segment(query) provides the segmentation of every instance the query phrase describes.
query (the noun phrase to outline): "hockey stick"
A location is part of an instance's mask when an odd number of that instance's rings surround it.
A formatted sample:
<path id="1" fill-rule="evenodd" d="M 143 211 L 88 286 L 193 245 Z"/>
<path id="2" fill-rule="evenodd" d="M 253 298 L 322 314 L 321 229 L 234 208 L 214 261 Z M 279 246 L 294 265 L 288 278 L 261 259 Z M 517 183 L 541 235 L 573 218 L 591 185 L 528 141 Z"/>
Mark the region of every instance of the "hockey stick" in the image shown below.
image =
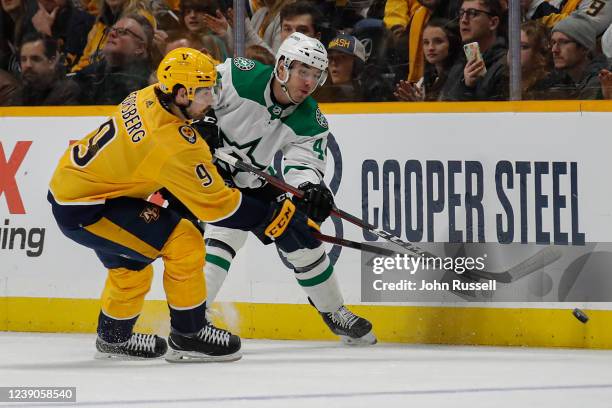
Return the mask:
<path id="1" fill-rule="evenodd" d="M 343 246 L 351 248 L 362 251 L 384 256 L 391 257 L 395 256 L 397 252 L 384 248 L 378 247 L 349 240 L 341 238 L 331 236 L 327 235 L 317 232 L 312 232 L 313 237 L 321 241 Z"/>
<path id="2" fill-rule="evenodd" d="M 548 247 L 504 272 L 496 273 L 484 271 L 472 270 L 463 274 L 466 278 L 476 280 L 480 278 L 496 280 L 503 283 L 510 283 L 528 275 L 558 260 L 563 254 L 557 249 Z M 440 257 L 422 249 L 411 243 L 403 241 L 390 233 L 377 228 L 346 212 L 334 206 L 331 212 L 334 215 L 399 246 L 410 252 L 410 256 L 419 256 L 440 259 Z M 252 174 L 261 178 L 274 186 L 299 198 L 303 197 L 303 192 L 297 188 L 247 163 L 224 152 L 217 150 L 214 155 L 219 159 L 238 169 Z M 353 244 L 344 245 L 357 249 L 363 250 L 365 244 L 349 241 Z M 388 253 L 374 252 L 382 255 L 393 256 L 397 254 L 389 249 Z M 328 237 L 332 239 L 340 240 L 340 238 Z M 367 245 L 367 247 L 381 249 Z"/>
<path id="3" fill-rule="evenodd" d="M 547 266 L 561 258 L 563 254 L 558 248 L 546 247 L 535 254 L 516 265 L 503 272 L 495 273 L 482 270 L 472 270 L 464 273 L 464 276 L 471 279 L 475 279 L 475 277 L 495 280 L 504 283 L 511 283 Z"/>
<path id="4" fill-rule="evenodd" d="M 439 257 L 418 247 L 411 243 L 403 241 L 386 231 L 377 228 L 370 224 L 364 222 L 360 219 L 338 208 L 334 205 L 331 214 L 347 221 L 388 241 L 392 242 L 410 252 L 412 256 Z M 217 158 L 237 169 L 250 173 L 261 178 L 276 187 L 284 191 L 292 194 L 298 198 L 302 198 L 304 194 L 301 190 L 245 162 L 224 152 L 217 150 L 214 154 Z"/>

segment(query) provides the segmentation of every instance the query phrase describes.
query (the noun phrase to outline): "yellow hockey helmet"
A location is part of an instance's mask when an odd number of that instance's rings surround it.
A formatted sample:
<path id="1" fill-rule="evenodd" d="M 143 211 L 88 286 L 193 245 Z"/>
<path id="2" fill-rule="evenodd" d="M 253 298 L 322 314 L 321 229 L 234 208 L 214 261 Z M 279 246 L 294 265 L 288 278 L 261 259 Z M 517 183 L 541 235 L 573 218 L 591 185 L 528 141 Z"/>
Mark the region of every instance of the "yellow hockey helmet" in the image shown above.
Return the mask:
<path id="1" fill-rule="evenodd" d="M 215 87 L 217 79 L 217 72 L 212 58 L 197 50 L 190 48 L 182 47 L 170 51 L 162 60 L 157 70 L 157 75 L 160 90 L 167 94 L 171 94 L 176 84 L 181 85 L 186 88 L 189 100 L 193 101 L 196 89 L 204 87 Z"/>

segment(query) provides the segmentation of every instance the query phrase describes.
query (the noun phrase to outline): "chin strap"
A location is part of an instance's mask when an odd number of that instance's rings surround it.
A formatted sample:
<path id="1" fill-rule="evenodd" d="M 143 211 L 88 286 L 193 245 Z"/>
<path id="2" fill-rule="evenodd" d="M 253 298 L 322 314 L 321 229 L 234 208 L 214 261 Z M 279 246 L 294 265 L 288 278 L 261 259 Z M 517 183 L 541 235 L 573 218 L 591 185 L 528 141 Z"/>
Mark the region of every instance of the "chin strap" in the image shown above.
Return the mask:
<path id="1" fill-rule="evenodd" d="M 295 101 L 294 101 L 292 97 L 290 95 L 288 89 L 285 84 L 286 83 L 280 82 L 280 85 L 282 90 L 285 94 L 289 100 L 292 104 L 296 105 L 299 103 Z"/>
<path id="2" fill-rule="evenodd" d="M 286 73 L 286 78 L 285 80 L 281 80 L 278 74 L 278 70 L 274 68 L 274 75 L 275 77 L 279 82 L 282 90 L 292 104 L 296 105 L 300 104 L 294 100 L 293 99 L 289 93 L 286 83 L 289 81 L 291 73 L 290 72 L 289 65 L 290 67 L 290 61 L 288 65 L 287 63 L 288 59 L 283 62 L 285 69 Z"/>

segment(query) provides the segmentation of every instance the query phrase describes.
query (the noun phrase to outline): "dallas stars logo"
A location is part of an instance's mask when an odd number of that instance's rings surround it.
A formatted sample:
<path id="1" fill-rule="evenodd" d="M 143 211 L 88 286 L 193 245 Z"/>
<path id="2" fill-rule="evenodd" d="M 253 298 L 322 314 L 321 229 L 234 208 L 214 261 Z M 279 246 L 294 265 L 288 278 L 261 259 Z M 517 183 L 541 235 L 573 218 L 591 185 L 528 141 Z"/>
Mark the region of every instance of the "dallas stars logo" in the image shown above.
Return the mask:
<path id="1" fill-rule="evenodd" d="M 244 160 L 247 156 L 252 165 L 262 170 L 266 169 L 267 166 L 257 162 L 253 154 L 253 153 L 261 140 L 261 137 L 241 145 L 227 139 L 224 133 L 223 136 L 223 148 L 229 147 L 233 148 L 227 153 L 236 158 Z M 231 174 L 233 177 L 243 171 L 239 170 L 220 160 L 215 163 L 226 172 Z"/>
<path id="2" fill-rule="evenodd" d="M 234 65 L 239 69 L 243 71 L 247 71 L 252 70 L 255 66 L 255 62 L 249 59 L 241 57 L 236 57 L 238 58 L 234 58 Z"/>
<path id="3" fill-rule="evenodd" d="M 328 127 L 328 123 L 326 119 L 322 113 L 319 108 L 317 108 L 316 113 L 316 119 L 319 125 L 324 128 L 327 129 Z"/>

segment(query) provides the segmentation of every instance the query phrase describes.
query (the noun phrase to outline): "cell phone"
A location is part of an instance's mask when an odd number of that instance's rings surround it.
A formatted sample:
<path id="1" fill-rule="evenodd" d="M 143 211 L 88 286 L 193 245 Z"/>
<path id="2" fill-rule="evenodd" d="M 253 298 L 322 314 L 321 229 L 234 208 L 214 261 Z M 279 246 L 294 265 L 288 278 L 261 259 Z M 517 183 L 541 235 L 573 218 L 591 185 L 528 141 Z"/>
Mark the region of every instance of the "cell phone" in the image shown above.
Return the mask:
<path id="1" fill-rule="evenodd" d="M 478 42 L 470 42 L 472 43 L 464 44 L 463 49 L 464 47 L 464 52 L 468 61 L 474 60 L 478 61 L 482 61 L 483 60 L 482 56 Z M 483 71 L 482 75 L 486 75 L 486 66 Z"/>

